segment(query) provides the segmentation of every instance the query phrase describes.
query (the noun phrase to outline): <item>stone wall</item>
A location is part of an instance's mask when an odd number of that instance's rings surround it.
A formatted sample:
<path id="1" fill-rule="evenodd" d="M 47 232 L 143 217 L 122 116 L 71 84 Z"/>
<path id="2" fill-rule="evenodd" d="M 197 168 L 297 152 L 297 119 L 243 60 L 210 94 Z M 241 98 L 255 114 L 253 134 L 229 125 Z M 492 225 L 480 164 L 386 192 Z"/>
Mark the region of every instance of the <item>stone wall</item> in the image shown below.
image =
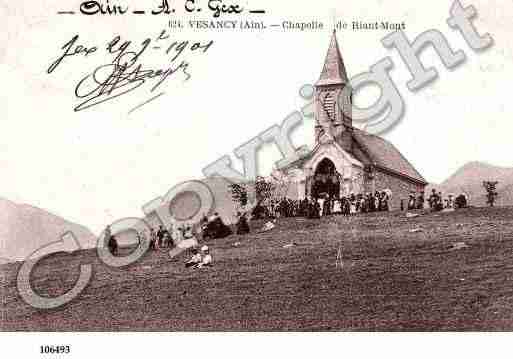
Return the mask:
<path id="1" fill-rule="evenodd" d="M 417 193 L 424 190 L 424 186 L 401 178 L 377 169 L 373 173 L 374 177 L 372 182 L 366 182 L 365 191 L 368 192 L 375 190 L 381 191 L 385 189 L 390 189 L 392 192 L 392 198 L 390 202 L 390 210 L 399 210 L 401 199 L 404 199 L 405 206 L 406 206 L 409 195 L 412 191 Z"/>

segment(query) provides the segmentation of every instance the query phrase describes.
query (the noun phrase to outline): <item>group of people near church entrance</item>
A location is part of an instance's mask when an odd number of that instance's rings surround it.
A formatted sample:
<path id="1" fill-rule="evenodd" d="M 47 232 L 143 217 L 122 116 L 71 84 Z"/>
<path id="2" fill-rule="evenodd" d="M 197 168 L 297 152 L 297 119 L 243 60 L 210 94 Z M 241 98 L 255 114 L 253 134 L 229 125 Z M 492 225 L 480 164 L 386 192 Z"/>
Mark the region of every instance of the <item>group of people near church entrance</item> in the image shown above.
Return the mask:
<path id="1" fill-rule="evenodd" d="M 319 215 L 324 216 L 334 214 L 340 214 L 346 216 L 352 216 L 361 213 L 367 213 L 383 211 L 389 211 L 390 209 L 389 200 L 390 202 L 391 193 L 388 189 L 384 191 L 376 191 L 375 193 L 357 194 L 352 194 L 348 197 L 334 198 L 330 198 L 328 195 L 317 199 L 317 201 L 321 210 Z"/>
<path id="2" fill-rule="evenodd" d="M 441 192 L 437 192 L 437 189 L 432 189 L 431 193 L 427 199 L 424 192 L 416 193 L 412 192 L 409 196 L 406 207 L 404 203 L 404 199 L 401 200 L 401 210 L 429 209 L 433 211 L 451 210 L 453 209 L 464 208 L 468 206 L 467 196 L 463 193 L 455 197 L 453 194 L 448 194 L 445 198 Z"/>
<path id="3" fill-rule="evenodd" d="M 256 208 L 253 212 L 253 218 L 269 218 L 292 217 L 321 218 L 319 217 L 335 214 L 350 216 L 360 213 L 367 213 L 381 211 L 389 211 L 390 208 L 389 203 L 392 191 L 386 190 L 384 191 L 376 191 L 375 193 L 359 194 L 352 194 L 348 196 L 336 197 L 331 197 L 327 194 L 323 193 L 316 198 L 309 197 L 301 200 L 293 200 L 285 197 L 280 200 L 270 200 L 267 206 L 260 208 Z"/>

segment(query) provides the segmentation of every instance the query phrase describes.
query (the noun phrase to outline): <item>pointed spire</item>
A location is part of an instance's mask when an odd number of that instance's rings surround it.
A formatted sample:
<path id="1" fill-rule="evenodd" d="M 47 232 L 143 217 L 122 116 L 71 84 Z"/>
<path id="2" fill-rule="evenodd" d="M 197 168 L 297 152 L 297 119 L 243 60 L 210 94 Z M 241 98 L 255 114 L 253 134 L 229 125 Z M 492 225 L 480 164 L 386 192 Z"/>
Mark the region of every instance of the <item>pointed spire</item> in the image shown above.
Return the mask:
<path id="1" fill-rule="evenodd" d="M 347 76 L 345 68 L 338 44 L 336 36 L 336 31 L 334 30 L 332 35 L 330 44 L 327 53 L 323 69 L 319 79 L 316 84 L 317 86 L 324 85 L 340 84 L 344 84 L 348 82 Z"/>

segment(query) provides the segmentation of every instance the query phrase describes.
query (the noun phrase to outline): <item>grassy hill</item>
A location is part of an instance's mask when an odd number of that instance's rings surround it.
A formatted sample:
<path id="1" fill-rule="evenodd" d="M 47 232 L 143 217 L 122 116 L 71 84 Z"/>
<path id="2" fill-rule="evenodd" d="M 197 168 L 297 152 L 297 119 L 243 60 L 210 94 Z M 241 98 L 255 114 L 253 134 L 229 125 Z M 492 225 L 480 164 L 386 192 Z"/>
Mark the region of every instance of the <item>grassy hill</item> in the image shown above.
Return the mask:
<path id="1" fill-rule="evenodd" d="M 2 285 L 1 330 L 8 330 L 244 330 L 513 330 L 513 208 L 471 208 L 452 213 L 427 214 L 410 220 L 401 212 L 350 217 L 331 217 L 320 220 L 282 219 L 272 232 L 261 234 L 253 233 L 245 237 L 233 236 L 210 243 L 216 264 L 210 269 L 188 270 L 183 267 L 183 257 L 170 259 L 165 252 L 151 252 L 138 262 L 125 269 L 111 269 L 100 263 L 93 251 L 83 251 L 73 255 L 57 254 L 44 259 L 33 274 L 35 288 L 43 295 L 54 295 L 71 286 L 77 277 L 80 262 L 94 265 L 94 278 L 79 298 L 59 309 L 44 311 L 33 309 L 21 301 L 15 287 L 17 264 L 3 265 Z M 468 248 L 453 250 L 453 244 L 464 241 Z M 338 253 L 342 256 L 342 266 L 335 266 Z"/>

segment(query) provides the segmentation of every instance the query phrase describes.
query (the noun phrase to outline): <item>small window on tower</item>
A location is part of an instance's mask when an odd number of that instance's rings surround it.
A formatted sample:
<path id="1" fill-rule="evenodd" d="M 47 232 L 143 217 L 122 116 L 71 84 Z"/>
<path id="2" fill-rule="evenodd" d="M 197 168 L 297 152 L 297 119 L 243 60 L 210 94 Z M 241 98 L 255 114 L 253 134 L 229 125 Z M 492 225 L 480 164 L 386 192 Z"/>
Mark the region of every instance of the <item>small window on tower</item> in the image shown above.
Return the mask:
<path id="1" fill-rule="evenodd" d="M 330 120 L 334 121 L 335 119 L 335 102 L 334 97 L 332 92 L 329 92 L 324 96 L 323 101 L 323 107 L 328 116 Z"/>

